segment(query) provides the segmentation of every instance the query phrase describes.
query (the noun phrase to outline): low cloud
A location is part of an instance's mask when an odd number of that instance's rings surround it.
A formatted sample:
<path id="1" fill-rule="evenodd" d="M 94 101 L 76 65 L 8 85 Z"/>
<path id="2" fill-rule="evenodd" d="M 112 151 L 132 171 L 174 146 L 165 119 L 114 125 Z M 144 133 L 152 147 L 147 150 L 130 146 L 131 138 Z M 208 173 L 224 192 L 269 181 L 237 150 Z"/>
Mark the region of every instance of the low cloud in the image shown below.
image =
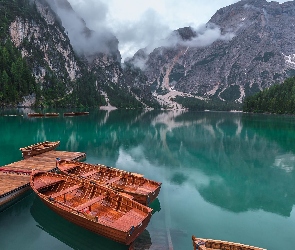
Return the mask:
<path id="1" fill-rule="evenodd" d="M 213 14 L 220 8 L 224 7 L 239 1 L 240 0 L 215 0 L 209 1 L 201 0 L 197 1 L 193 0 L 187 0 L 183 2 L 175 0 L 149 0 L 151 1 L 140 0 L 46 0 L 51 6 L 55 6 L 55 10 L 60 17 L 65 27 L 68 32 L 73 46 L 78 53 L 90 54 L 94 52 L 107 52 L 117 48 L 118 44 L 114 43 L 110 50 L 109 42 L 114 38 L 113 34 L 119 39 L 119 48 L 123 59 L 133 56 L 135 52 L 142 48 L 146 48 L 150 50 L 160 46 L 164 46 L 167 41 L 162 41 L 175 29 L 187 26 L 196 27 L 195 30 L 204 30 L 199 35 L 190 41 L 186 42 L 187 46 L 205 46 L 213 42 L 218 39 L 226 40 L 231 38 L 233 34 L 221 34 L 219 27 L 206 29 L 202 28 L 207 25 L 199 26 L 199 25 L 208 21 Z M 60 7 L 56 7 L 57 3 L 70 3 L 75 11 L 78 15 L 71 13 Z M 85 37 L 84 24 L 78 16 L 81 16 L 89 28 L 95 31 Z M 177 39 L 171 39 L 170 44 L 178 43 Z M 281 3 L 285 0 L 276 0 Z M 244 7 L 248 8 L 247 3 Z"/>
<path id="2" fill-rule="evenodd" d="M 228 33 L 222 34 L 221 31 L 220 27 L 216 25 L 211 23 L 211 24 L 202 25 L 196 30 L 195 31 L 197 35 L 192 40 L 188 41 L 180 42 L 182 45 L 190 47 L 199 47 L 208 46 L 218 40 L 228 41 L 232 39 L 234 37 L 234 33 Z"/>
<path id="3" fill-rule="evenodd" d="M 44 0 L 49 4 L 53 11 L 57 14 L 61 21 L 63 26 L 66 30 L 68 34 L 69 38 L 74 49 L 78 54 L 83 55 L 87 57 L 91 57 L 92 55 L 100 52 L 105 53 L 110 53 L 115 52 L 118 48 L 118 42 L 116 38 L 108 29 L 104 27 L 104 23 L 108 10 L 106 5 L 98 1 L 95 2 L 95 7 L 97 8 L 91 10 L 91 5 L 82 5 L 80 10 L 88 13 L 89 20 L 91 20 L 91 17 L 95 15 L 99 16 L 99 18 L 95 18 L 97 25 L 101 24 L 99 29 L 95 31 L 91 30 L 87 27 L 86 23 L 73 9 L 70 3 L 66 0 Z M 101 10 L 98 13 L 97 10 Z M 81 8 L 84 7 L 85 9 Z"/>
<path id="4" fill-rule="evenodd" d="M 222 34 L 220 28 L 214 24 L 204 24 L 192 29 L 195 33 L 197 35 L 190 40 L 183 41 L 181 37 L 171 30 L 170 30 L 168 26 L 164 24 L 158 14 L 152 10 L 148 10 L 138 22 L 121 23 L 114 32 L 120 41 L 120 49 L 124 59 L 127 58 L 132 57 L 139 49 L 144 48 L 146 53 L 151 53 L 155 48 L 162 47 L 174 47 L 178 45 L 190 47 L 198 47 L 207 46 L 218 40 L 229 40 L 235 37 L 233 33 Z"/>
<path id="5" fill-rule="evenodd" d="M 132 57 L 139 49 L 147 47 L 150 48 L 156 48 L 161 40 L 168 36 L 171 31 L 167 25 L 162 22 L 160 17 L 157 12 L 151 9 L 149 9 L 143 14 L 141 19 L 135 22 L 126 21 L 117 24 L 114 28 L 114 32 L 119 40 L 120 41 L 119 46 L 123 58 Z"/>
<path id="6" fill-rule="evenodd" d="M 195 29 L 191 27 L 190 28 L 192 32 L 193 36 L 189 39 L 184 40 L 179 34 L 178 32 L 170 32 L 169 36 L 164 39 L 159 40 L 155 40 L 143 49 L 139 51 L 136 55 L 132 60 L 132 64 L 141 69 L 144 70 L 146 66 L 145 64 L 148 59 L 147 55 L 151 53 L 154 49 L 159 48 L 174 48 L 178 46 L 188 47 L 193 48 L 198 48 L 208 46 L 219 40 L 225 41 L 229 41 L 235 36 L 233 32 L 222 34 L 220 27 L 212 23 L 207 24 L 201 25 Z M 126 59 L 129 60 L 129 58 Z"/>
<path id="7" fill-rule="evenodd" d="M 196 28 L 190 27 L 192 31 L 195 35 L 193 36 L 189 39 L 185 40 L 176 32 L 174 32 L 172 36 L 169 36 L 169 38 L 158 42 L 157 47 L 174 47 L 180 45 L 180 46 L 191 47 L 196 47 L 194 48 L 208 46 L 218 40 L 228 41 L 232 39 L 234 37 L 234 33 L 228 33 L 222 34 L 221 31 L 220 27 L 212 23 L 207 23 L 209 24 L 203 24 Z M 150 47 L 149 52 L 151 49 Z"/>
<path id="8" fill-rule="evenodd" d="M 99 52 L 108 53 L 116 52 L 119 47 L 123 60 L 134 55 L 140 48 L 145 48 L 146 53 L 152 52 L 155 48 L 162 47 L 172 47 L 178 45 L 194 47 L 208 46 L 218 39 L 223 40 L 230 40 L 234 35 L 230 33 L 222 34 L 220 28 L 213 24 L 209 24 L 197 26 L 193 23 L 186 23 L 186 26 L 191 26 L 197 35 L 190 40 L 183 41 L 178 35 L 171 35 L 173 32 L 167 23 L 167 18 L 173 11 L 176 7 L 168 2 L 163 7 L 164 10 L 167 6 L 172 12 L 166 12 L 166 16 L 151 8 L 147 9 L 140 14 L 138 19 L 134 20 L 125 19 L 117 20 L 116 17 L 111 15 L 113 9 L 116 5 L 116 0 L 45 0 L 60 18 L 63 25 L 68 33 L 72 45 L 77 53 L 91 57 L 94 54 Z M 193 10 L 195 5 L 195 1 L 190 1 L 184 5 L 176 5 L 178 8 L 188 6 Z M 184 12 L 180 9 L 176 13 L 180 14 Z M 127 7 L 132 9 L 132 5 Z M 177 27 L 182 28 L 183 26 Z"/>

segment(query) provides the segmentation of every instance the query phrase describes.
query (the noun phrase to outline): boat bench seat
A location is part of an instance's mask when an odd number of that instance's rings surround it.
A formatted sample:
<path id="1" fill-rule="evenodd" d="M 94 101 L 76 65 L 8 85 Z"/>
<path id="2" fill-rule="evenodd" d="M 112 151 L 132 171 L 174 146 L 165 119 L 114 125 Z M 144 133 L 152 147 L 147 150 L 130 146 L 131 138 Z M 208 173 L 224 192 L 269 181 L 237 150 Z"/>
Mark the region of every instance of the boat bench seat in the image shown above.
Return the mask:
<path id="1" fill-rule="evenodd" d="M 40 180 L 35 181 L 34 186 L 37 190 L 38 190 L 48 187 L 54 186 L 55 184 L 59 184 L 65 181 L 63 180 L 59 180 L 52 182 L 47 182 L 40 178 L 38 179 Z"/>
<path id="2" fill-rule="evenodd" d="M 116 227 L 118 227 L 123 230 L 130 228 L 130 225 L 138 225 L 142 222 L 145 217 L 146 216 L 140 216 L 139 214 L 135 214 L 131 209 L 130 211 L 125 213 L 124 215 L 117 219 L 116 223 Z"/>
<path id="3" fill-rule="evenodd" d="M 105 184 L 111 184 L 121 179 L 123 177 L 119 176 L 116 176 L 118 177 L 111 178 L 111 179 L 106 181 Z"/>
<path id="4" fill-rule="evenodd" d="M 71 187 L 63 190 L 59 192 L 55 193 L 51 195 L 51 198 L 55 198 L 62 195 L 73 191 L 79 188 L 80 187 L 82 186 L 79 185 L 75 185 Z"/>
<path id="5" fill-rule="evenodd" d="M 94 198 L 74 208 L 79 211 L 84 209 L 85 208 L 86 208 L 101 200 L 105 198 L 105 196 L 104 195 L 100 195 L 100 196 Z"/>
<path id="6" fill-rule="evenodd" d="M 81 177 L 87 177 L 92 175 L 98 172 L 96 171 L 98 170 L 95 170 L 88 172 L 84 174 L 81 174 Z"/>
<path id="7" fill-rule="evenodd" d="M 147 189 L 149 188 L 140 186 L 137 190 L 138 191 L 142 193 L 147 194 L 151 193 L 156 190 Z"/>

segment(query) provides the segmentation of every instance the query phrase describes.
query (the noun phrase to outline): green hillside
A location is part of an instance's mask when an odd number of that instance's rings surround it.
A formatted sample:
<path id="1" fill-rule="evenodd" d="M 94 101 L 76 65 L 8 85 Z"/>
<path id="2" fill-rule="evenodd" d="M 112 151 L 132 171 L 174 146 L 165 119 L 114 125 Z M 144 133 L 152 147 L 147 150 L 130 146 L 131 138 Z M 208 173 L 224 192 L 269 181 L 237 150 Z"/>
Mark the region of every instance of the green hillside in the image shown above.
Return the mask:
<path id="1" fill-rule="evenodd" d="M 269 88 L 262 91 L 252 96 L 245 98 L 243 105 L 243 112 L 265 113 L 288 114 L 295 114 L 295 78 L 293 77 L 284 81 L 284 83 L 274 85 Z"/>

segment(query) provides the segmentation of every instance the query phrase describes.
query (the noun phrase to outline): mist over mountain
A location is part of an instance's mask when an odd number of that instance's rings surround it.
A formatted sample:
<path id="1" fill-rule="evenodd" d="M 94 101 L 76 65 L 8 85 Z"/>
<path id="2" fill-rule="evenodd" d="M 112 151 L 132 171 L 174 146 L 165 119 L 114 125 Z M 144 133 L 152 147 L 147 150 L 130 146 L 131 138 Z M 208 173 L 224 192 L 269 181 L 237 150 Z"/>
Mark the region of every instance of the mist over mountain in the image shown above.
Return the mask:
<path id="1" fill-rule="evenodd" d="M 0 58 L 5 58 L 0 65 L 0 77 L 4 80 L 0 84 L 0 106 L 43 106 L 66 107 L 97 107 L 105 105 L 111 105 L 118 108 L 142 108 L 148 106 L 159 106 L 153 99 L 150 92 L 138 87 L 130 87 L 133 83 L 138 81 L 137 77 L 132 77 L 132 69 L 126 75 L 120 64 L 121 58 L 116 37 L 109 30 L 102 30 L 98 32 L 90 30 L 82 19 L 75 13 L 67 0 L 57 0 L 53 1 L 41 0 L 13 1 L 3 0 L 0 5 L 3 13 L 0 17 L 0 24 L 2 28 L 0 34 Z M 30 80 L 30 84 L 19 80 L 20 76 L 17 71 L 17 66 L 23 75 Z M 26 75 L 31 71 L 31 79 Z M 129 86 L 125 83 L 127 78 Z"/>
<path id="2" fill-rule="evenodd" d="M 4 0 L 1 4 L 9 18 L 2 18 L 3 27 L 7 27 L 7 33 L 2 39 L 2 46 L 8 46 L 5 40 L 8 36 L 13 45 L 20 51 L 22 58 L 26 60 L 41 91 L 37 96 L 44 104 L 75 105 L 81 103 L 88 106 L 105 104 L 107 99 L 115 107 L 160 107 L 176 109 L 191 107 L 201 110 L 208 109 L 208 103 L 219 101 L 213 108 L 223 109 L 229 102 L 240 105 L 245 97 L 295 75 L 295 48 L 294 43 L 295 1 L 286 2 L 281 4 L 264 0 L 243 0 L 218 10 L 207 23 L 198 27 L 181 27 L 172 32 L 162 23 L 156 21 L 157 15 L 152 11 L 146 13 L 142 20 L 148 21 L 151 16 L 150 23 L 145 23 L 143 30 L 138 26 L 130 25 L 129 29 L 121 31 L 120 40 L 127 42 L 132 40 L 138 41 L 146 37 L 150 43 L 138 51 L 121 65 L 121 56 L 118 49 L 119 41 L 105 23 L 108 10 L 101 0 L 96 3 L 100 8 L 97 29 L 93 30 L 89 28 L 85 20 L 79 16 L 68 0 L 40 0 L 20 2 Z M 87 7 L 88 21 L 95 13 Z M 162 40 L 155 39 L 160 32 L 166 35 Z M 32 89 L 24 92 L 35 94 Z M 159 27 L 155 29 L 155 23 L 160 23 Z M 18 101 L 21 96 L 12 100 Z M 11 79 L 15 77 L 8 75 Z"/>
<path id="3" fill-rule="evenodd" d="M 205 26 L 196 31 L 192 27 L 181 28 L 176 31 L 158 47 L 152 51 L 147 48 L 138 51 L 129 62 L 143 70 L 156 94 L 166 94 L 174 90 L 179 91 L 179 95 L 190 94 L 192 98 L 216 99 L 222 101 L 230 101 L 241 103 L 245 97 L 294 75 L 295 63 L 294 57 L 295 51 L 294 36 L 295 12 L 295 2 L 291 1 L 280 4 L 276 2 L 269 2 L 265 0 L 243 0 L 218 10 L 212 17 Z"/>
<path id="4" fill-rule="evenodd" d="M 66 0 L 44 0 L 49 4 L 52 10 L 56 13 L 60 20 L 62 25 L 67 32 L 72 45 L 74 49 L 79 55 L 84 56 L 89 59 L 93 59 L 93 56 L 98 53 L 111 54 L 116 54 L 118 62 L 121 58 L 118 48 L 118 41 L 116 37 L 107 28 L 103 27 L 96 31 L 94 31 L 88 28 L 86 23 L 73 9 L 70 3 Z"/>

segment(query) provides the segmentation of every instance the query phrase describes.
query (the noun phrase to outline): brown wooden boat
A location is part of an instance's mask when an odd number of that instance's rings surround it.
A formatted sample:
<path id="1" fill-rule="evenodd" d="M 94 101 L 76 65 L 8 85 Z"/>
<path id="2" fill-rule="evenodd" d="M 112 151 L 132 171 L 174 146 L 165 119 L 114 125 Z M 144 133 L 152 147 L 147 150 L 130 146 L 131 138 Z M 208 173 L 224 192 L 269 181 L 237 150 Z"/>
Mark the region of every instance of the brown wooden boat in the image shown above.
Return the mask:
<path id="1" fill-rule="evenodd" d="M 59 115 L 59 113 L 45 113 L 45 117 L 58 117 Z"/>
<path id="2" fill-rule="evenodd" d="M 22 157 L 25 159 L 26 159 L 33 156 L 38 155 L 42 153 L 56 149 L 59 146 L 60 142 L 60 141 L 51 142 L 49 141 L 44 141 L 46 142 L 42 142 L 31 145 L 20 149 L 22 153 Z"/>
<path id="3" fill-rule="evenodd" d="M 44 117 L 44 114 L 40 113 L 28 113 L 27 116 L 30 117 Z"/>
<path id="4" fill-rule="evenodd" d="M 261 248 L 232 242 L 217 240 L 209 239 L 197 238 L 194 236 L 192 236 L 192 238 L 194 250 L 212 250 L 216 249 L 217 250 L 250 250 L 267 250 L 262 248 Z"/>
<path id="5" fill-rule="evenodd" d="M 54 211 L 66 219 L 84 228 L 123 244 L 129 245 L 142 233 L 149 223 L 152 213 L 151 209 L 112 190 L 106 187 L 98 185 L 91 181 L 73 176 L 48 172 L 37 172 L 33 171 L 31 175 L 31 180 L 30 184 L 33 190 L 41 199 L 48 206 Z"/>
<path id="6" fill-rule="evenodd" d="M 78 116 L 85 115 L 89 115 L 89 112 L 69 112 L 67 113 L 62 114 L 65 116 Z"/>
<path id="7" fill-rule="evenodd" d="M 144 205 L 149 205 L 158 196 L 161 187 L 161 183 L 145 178 L 141 175 L 106 166 L 101 164 L 91 164 L 74 161 L 61 160 L 57 160 L 57 166 L 59 170 L 63 173 L 74 175 L 89 179 L 96 182 L 97 184 L 106 186 L 116 191 L 121 192 L 133 197 L 134 200 Z"/>

